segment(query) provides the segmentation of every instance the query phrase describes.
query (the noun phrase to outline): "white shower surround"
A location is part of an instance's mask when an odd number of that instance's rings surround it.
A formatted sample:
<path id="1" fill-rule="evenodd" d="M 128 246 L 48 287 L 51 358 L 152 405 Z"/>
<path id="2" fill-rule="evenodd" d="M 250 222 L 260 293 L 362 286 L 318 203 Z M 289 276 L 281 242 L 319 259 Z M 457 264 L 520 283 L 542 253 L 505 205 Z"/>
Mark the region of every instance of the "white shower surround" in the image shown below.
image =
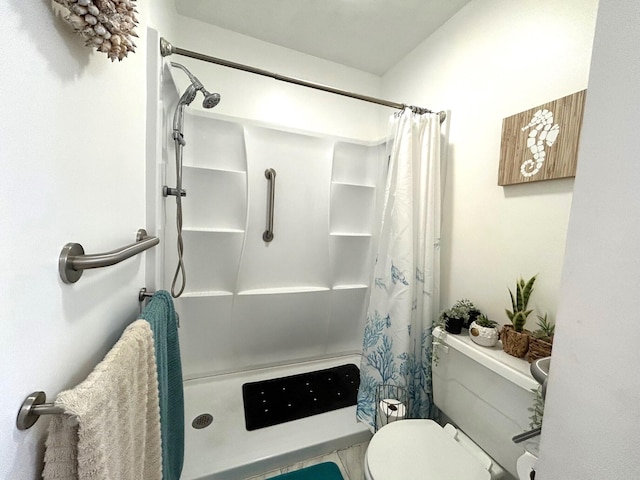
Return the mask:
<path id="1" fill-rule="evenodd" d="M 180 318 L 180 338 L 185 391 L 185 479 L 241 478 L 369 440 L 370 431 L 355 419 L 355 406 L 251 432 L 244 427 L 241 387 L 245 382 L 291 375 L 348 363 L 359 364 L 376 232 L 377 209 L 385 172 L 384 145 L 282 128 L 189 107 L 185 112 L 183 186 L 188 192 L 183 201 L 184 258 L 187 274 L 185 293 L 175 301 Z M 155 196 L 163 185 L 175 186 L 175 151 L 169 127 L 179 92 L 166 65 L 160 94 L 162 159 L 157 165 Z M 162 237 L 162 254 L 157 256 L 157 283 L 167 289 L 176 265 L 175 199 L 157 199 L 158 232 Z M 268 168 L 276 169 L 274 240 L 266 244 L 261 237 L 266 225 L 267 181 L 263 172 Z M 202 430 L 193 429 L 190 422 L 201 413 L 213 414 L 214 424 Z"/>
<path id="2" fill-rule="evenodd" d="M 187 282 L 184 294 L 175 301 L 181 319 L 181 342 L 184 378 L 188 379 L 359 352 L 364 328 L 364 311 L 371 271 L 375 208 L 382 172 L 383 145 L 365 145 L 323 136 L 298 133 L 218 116 L 214 113 L 189 110 L 185 113 L 184 186 L 188 194 L 183 200 L 184 217 L 183 228 Z M 167 286 L 176 263 L 174 223 L 175 202 L 169 197 L 165 202 L 167 223 L 165 235 L 165 282 Z M 266 228 L 267 182 L 263 172 L 268 168 L 276 169 L 274 239 L 270 244 L 263 241 L 262 234 Z M 174 185 L 173 145 L 170 141 L 167 150 L 167 183 Z"/>

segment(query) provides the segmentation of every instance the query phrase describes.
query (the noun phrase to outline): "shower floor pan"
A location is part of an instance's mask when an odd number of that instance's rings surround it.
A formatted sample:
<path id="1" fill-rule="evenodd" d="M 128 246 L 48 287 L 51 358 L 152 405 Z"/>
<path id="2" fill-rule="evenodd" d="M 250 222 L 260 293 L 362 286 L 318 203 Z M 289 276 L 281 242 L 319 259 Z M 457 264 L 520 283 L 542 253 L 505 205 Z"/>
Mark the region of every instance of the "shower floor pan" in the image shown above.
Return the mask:
<path id="1" fill-rule="evenodd" d="M 186 381 L 184 385 L 185 401 L 185 459 L 181 480 L 239 480 L 283 467 L 356 444 L 368 441 L 372 435 L 365 425 L 355 420 L 355 405 L 269 427 L 246 431 L 242 391 L 243 384 L 331 368 L 350 363 L 360 365 L 360 355 L 351 355 L 284 366 L 275 367 Z M 191 423 L 201 414 L 213 415 L 213 422 L 205 428 L 194 428 Z"/>

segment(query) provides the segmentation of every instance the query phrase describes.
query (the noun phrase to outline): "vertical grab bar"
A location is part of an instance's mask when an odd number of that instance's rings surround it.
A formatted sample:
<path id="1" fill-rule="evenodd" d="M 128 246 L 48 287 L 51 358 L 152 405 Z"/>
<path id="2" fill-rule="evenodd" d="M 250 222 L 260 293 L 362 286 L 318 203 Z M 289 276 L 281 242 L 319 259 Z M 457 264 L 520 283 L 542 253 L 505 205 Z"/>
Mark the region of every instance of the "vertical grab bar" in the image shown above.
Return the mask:
<path id="1" fill-rule="evenodd" d="M 276 173 L 273 168 L 265 169 L 265 176 L 269 183 L 268 186 L 267 219 L 267 228 L 264 232 L 262 237 L 265 242 L 271 242 L 274 237 L 273 231 L 274 215 L 275 187 L 275 181 Z"/>

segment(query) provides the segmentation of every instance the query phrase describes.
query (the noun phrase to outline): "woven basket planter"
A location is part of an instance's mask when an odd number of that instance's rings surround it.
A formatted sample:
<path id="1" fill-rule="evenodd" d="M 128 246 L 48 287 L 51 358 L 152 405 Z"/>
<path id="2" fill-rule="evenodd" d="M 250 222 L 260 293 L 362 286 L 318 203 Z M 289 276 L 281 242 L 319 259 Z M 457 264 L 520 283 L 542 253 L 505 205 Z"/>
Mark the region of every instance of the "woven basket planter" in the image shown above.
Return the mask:
<path id="1" fill-rule="evenodd" d="M 504 325 L 501 332 L 500 337 L 504 351 L 510 355 L 519 358 L 523 358 L 527 353 L 529 349 L 530 332 L 527 330 L 523 330 L 523 332 L 516 332 L 512 325 Z"/>
<path id="2" fill-rule="evenodd" d="M 529 340 L 528 359 L 529 363 L 531 363 L 538 359 L 550 356 L 552 351 L 552 343 L 532 336 Z M 553 337 L 550 338 L 553 340 Z"/>

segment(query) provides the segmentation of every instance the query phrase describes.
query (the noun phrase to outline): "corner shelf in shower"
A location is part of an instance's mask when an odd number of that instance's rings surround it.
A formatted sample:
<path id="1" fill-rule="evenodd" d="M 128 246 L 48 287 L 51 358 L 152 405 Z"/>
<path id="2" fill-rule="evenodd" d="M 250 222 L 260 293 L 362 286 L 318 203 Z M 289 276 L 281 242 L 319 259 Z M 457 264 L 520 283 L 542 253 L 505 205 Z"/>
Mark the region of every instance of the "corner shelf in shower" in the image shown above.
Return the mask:
<path id="1" fill-rule="evenodd" d="M 185 169 L 204 170 L 203 171 L 215 172 L 223 174 L 235 174 L 246 175 L 247 171 L 245 170 L 237 170 L 228 168 L 224 168 L 208 166 L 204 166 L 184 164 L 183 167 Z"/>
<path id="2" fill-rule="evenodd" d="M 206 291 L 186 292 L 182 294 L 180 298 L 191 298 L 212 297 L 220 297 L 233 296 L 233 292 L 230 291 L 214 290 L 212 291 Z"/>
<path id="3" fill-rule="evenodd" d="M 348 142 L 337 142 L 334 149 L 332 179 L 336 183 L 348 183 L 366 185 L 378 185 L 381 180 L 381 176 L 384 159 L 384 144 L 380 145 L 361 145 Z"/>
<path id="4" fill-rule="evenodd" d="M 362 188 L 366 188 L 370 189 L 375 190 L 375 185 L 371 185 L 367 184 L 354 182 L 336 181 L 331 181 L 332 185 L 339 186 L 347 187 Z"/>
<path id="5" fill-rule="evenodd" d="M 238 296 L 267 295 L 275 295 L 303 293 L 326 292 L 331 289 L 327 287 L 303 286 L 298 286 L 296 287 L 283 287 L 259 289 L 244 290 L 237 293 Z"/>
<path id="6" fill-rule="evenodd" d="M 330 211 L 330 232 L 347 232 L 354 233 L 369 234 L 373 224 L 376 195 L 375 196 L 376 188 L 373 186 L 331 181 L 331 188 Z"/>
<path id="7" fill-rule="evenodd" d="M 182 231 L 189 232 L 211 233 L 216 234 L 241 234 L 245 233 L 245 229 L 223 228 L 219 228 L 197 227 L 183 227 Z"/>
<path id="8" fill-rule="evenodd" d="M 228 225 L 226 221 L 224 225 L 212 227 L 206 226 L 193 226 L 188 224 L 183 230 L 184 252 L 184 260 L 187 273 L 187 292 L 233 292 L 236 287 L 237 266 L 240 258 L 244 236 L 244 231 L 234 225 Z"/>
<path id="9" fill-rule="evenodd" d="M 182 201 L 184 212 L 184 226 L 192 228 L 196 228 L 204 231 L 211 227 L 223 230 L 240 230 L 244 228 L 247 208 L 247 172 L 216 168 L 184 165 L 184 172 L 183 185 L 187 190 L 187 195 Z"/>
<path id="10" fill-rule="evenodd" d="M 369 285 L 363 284 L 337 284 L 332 287 L 332 290 L 336 291 L 337 290 L 358 290 L 367 289 Z"/>
<path id="11" fill-rule="evenodd" d="M 332 237 L 359 237 L 363 238 L 368 239 L 372 237 L 372 233 L 370 233 L 348 232 L 331 232 L 330 235 Z"/>
<path id="12" fill-rule="evenodd" d="M 185 113 L 185 132 L 188 132 L 185 139 L 188 146 L 185 150 L 185 166 L 213 167 L 215 169 L 223 169 L 231 171 L 245 171 L 247 167 L 244 127 L 236 122 L 231 122 L 211 117 L 211 112 L 192 109 L 187 109 Z"/>
<path id="13" fill-rule="evenodd" d="M 332 272 L 332 285 L 366 285 L 371 277 L 370 267 L 372 247 L 372 234 L 366 233 L 347 231 L 330 233 L 330 245 Z"/>

